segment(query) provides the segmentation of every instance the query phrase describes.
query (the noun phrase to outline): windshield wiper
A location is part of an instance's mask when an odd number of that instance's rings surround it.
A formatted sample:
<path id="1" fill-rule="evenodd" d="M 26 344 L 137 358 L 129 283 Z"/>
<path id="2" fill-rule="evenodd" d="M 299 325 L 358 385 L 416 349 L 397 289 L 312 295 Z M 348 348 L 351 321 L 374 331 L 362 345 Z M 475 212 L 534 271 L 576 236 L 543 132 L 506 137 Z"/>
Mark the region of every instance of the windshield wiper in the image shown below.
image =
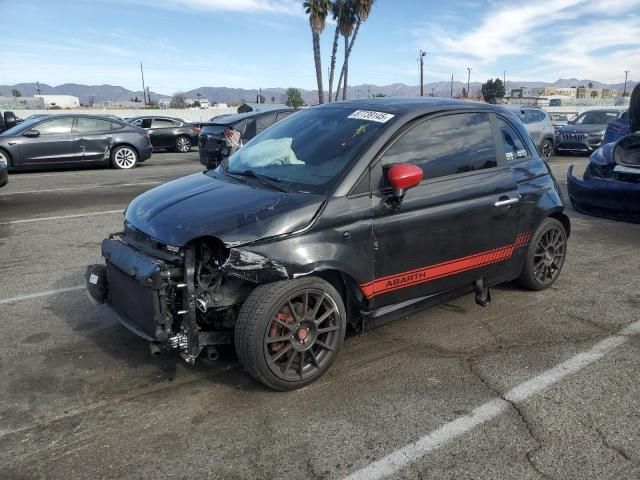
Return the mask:
<path id="1" fill-rule="evenodd" d="M 230 175 L 242 176 L 254 178 L 264 185 L 276 190 L 283 192 L 288 192 L 288 190 L 277 184 L 283 182 L 280 179 L 273 177 L 257 173 L 252 170 L 236 171 L 232 171 L 226 170 L 226 173 Z"/>

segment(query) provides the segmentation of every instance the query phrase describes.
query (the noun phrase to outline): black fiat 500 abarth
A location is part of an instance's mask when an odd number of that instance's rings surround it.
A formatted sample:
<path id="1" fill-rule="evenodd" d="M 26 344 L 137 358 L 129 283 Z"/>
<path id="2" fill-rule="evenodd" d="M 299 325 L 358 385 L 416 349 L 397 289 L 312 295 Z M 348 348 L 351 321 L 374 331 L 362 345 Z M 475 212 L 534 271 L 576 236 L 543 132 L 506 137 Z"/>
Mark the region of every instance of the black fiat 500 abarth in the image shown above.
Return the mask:
<path id="1" fill-rule="evenodd" d="M 89 266 L 86 276 L 87 288 L 93 299 L 110 307 L 128 329 L 151 342 L 152 352 L 174 348 L 190 364 L 201 354 L 216 357 L 218 345 L 234 343 L 240 362 L 253 377 L 276 390 L 296 389 L 317 379 L 331 366 L 343 342 L 347 325 L 360 331 L 393 318 L 473 292 L 481 306 L 490 303 L 489 287 L 513 279 L 527 289 L 542 290 L 554 284 L 564 264 L 570 227 L 556 181 L 518 118 L 498 106 L 439 99 L 383 99 L 334 103 L 303 110 L 264 131 L 213 170 L 187 176 L 143 193 L 127 207 L 123 232 L 111 234 L 101 245 L 106 264 Z"/>

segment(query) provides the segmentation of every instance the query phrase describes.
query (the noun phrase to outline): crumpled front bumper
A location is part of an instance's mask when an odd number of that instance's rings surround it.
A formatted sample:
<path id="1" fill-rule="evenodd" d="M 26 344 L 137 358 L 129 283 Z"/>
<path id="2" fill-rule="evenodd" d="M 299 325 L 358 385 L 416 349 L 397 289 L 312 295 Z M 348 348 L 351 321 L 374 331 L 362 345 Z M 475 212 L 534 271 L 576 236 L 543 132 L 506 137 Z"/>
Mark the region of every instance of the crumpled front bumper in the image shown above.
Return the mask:
<path id="1" fill-rule="evenodd" d="M 151 342 L 167 342 L 171 333 L 173 318 L 170 299 L 172 278 L 182 277 L 182 269 L 177 269 L 161 260 L 150 257 L 132 248 L 120 240 L 112 239 L 105 239 L 102 244 L 102 254 L 106 261 L 106 266 L 89 266 L 86 277 L 87 292 L 94 301 L 105 304 L 113 310 L 120 322 L 137 335 Z"/>
<path id="2" fill-rule="evenodd" d="M 578 179 L 573 173 L 573 164 L 567 171 L 567 186 L 570 200 L 576 210 L 589 214 L 611 218 L 640 222 L 640 184 L 593 177 L 586 179 Z"/>

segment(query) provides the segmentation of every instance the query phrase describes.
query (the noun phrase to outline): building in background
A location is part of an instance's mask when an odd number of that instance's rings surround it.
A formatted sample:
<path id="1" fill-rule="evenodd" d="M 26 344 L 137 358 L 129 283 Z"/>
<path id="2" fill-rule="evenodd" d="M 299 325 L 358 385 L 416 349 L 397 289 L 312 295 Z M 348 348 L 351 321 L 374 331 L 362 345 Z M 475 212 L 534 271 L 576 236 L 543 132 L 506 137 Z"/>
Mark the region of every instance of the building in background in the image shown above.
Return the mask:
<path id="1" fill-rule="evenodd" d="M 80 107 L 80 102 L 79 98 L 74 96 L 68 95 L 35 95 L 36 98 L 41 98 L 44 102 L 46 109 L 72 109 Z"/>

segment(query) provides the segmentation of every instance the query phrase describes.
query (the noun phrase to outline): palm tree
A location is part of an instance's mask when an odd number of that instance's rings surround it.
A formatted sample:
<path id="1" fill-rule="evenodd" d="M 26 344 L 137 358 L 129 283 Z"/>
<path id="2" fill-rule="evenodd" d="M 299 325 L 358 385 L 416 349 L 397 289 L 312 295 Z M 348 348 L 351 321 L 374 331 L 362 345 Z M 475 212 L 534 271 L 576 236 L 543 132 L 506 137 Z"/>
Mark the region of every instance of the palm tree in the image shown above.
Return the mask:
<path id="1" fill-rule="evenodd" d="M 318 89 L 318 96 L 320 104 L 324 103 L 324 95 L 322 75 L 320 44 L 320 35 L 324 30 L 326 23 L 326 19 L 330 9 L 330 0 L 309 0 L 304 2 L 303 7 L 306 13 L 309 17 L 310 26 L 312 31 L 313 48 Z"/>
<path id="2" fill-rule="evenodd" d="M 331 58 L 329 76 L 329 89 L 328 91 L 329 95 L 328 102 L 332 103 L 333 82 L 335 71 L 336 58 L 340 32 L 339 20 L 341 16 L 342 8 L 346 0 L 334 0 L 331 6 L 331 11 L 333 19 L 336 23 Z M 337 94 L 336 99 L 337 101 Z"/>
<path id="3" fill-rule="evenodd" d="M 361 24 L 367 20 L 371 12 L 375 0 L 346 0 L 349 4 L 348 12 L 344 17 L 344 28 L 341 28 L 341 32 L 345 38 L 345 57 L 343 67 L 340 78 L 338 82 L 338 91 L 342 80 L 344 76 L 343 100 L 346 100 L 346 93 L 348 81 L 348 64 L 350 55 Z M 352 32 L 351 42 L 347 41 Z M 335 95 L 337 99 L 338 94 Z"/>
<path id="4" fill-rule="evenodd" d="M 341 72 L 337 85 L 335 99 L 339 98 L 340 91 L 345 73 L 345 69 L 349 51 L 349 39 L 354 32 L 357 22 L 357 18 L 354 6 L 354 0 L 344 0 L 342 3 L 337 21 L 337 25 L 340 32 L 344 39 L 344 43 L 345 55 Z M 345 85 L 343 95 L 343 100 L 346 100 L 346 83 Z"/>

